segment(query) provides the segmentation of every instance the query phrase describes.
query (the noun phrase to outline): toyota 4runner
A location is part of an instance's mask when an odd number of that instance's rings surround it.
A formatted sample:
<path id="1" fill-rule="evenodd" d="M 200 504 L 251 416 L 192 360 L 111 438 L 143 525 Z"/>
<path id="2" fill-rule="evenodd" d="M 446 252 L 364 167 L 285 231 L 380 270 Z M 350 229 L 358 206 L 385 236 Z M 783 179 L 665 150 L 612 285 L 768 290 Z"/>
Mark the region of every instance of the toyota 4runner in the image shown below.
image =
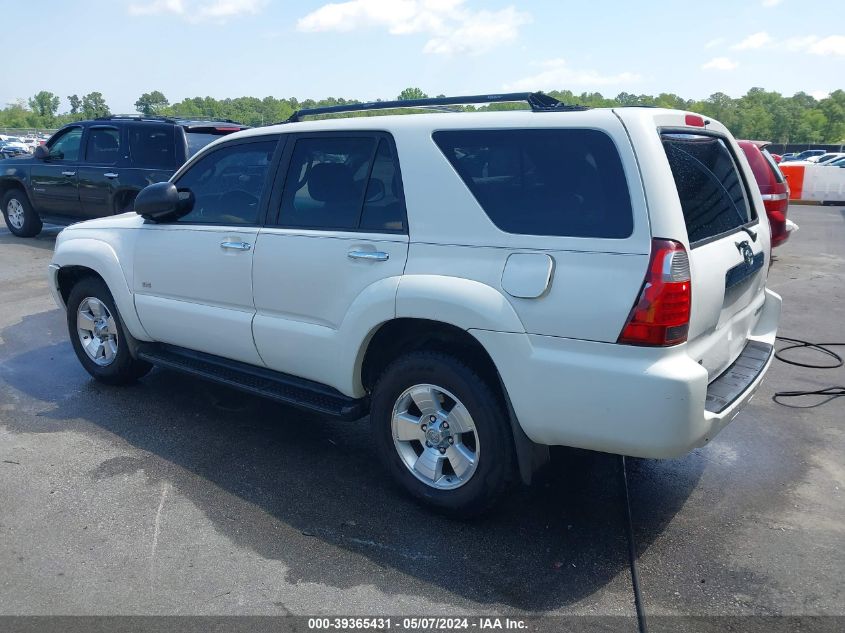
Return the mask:
<path id="1" fill-rule="evenodd" d="M 283 124 L 236 133 L 207 146 L 165 183 L 153 184 L 137 195 L 135 212 L 76 224 L 59 233 L 49 280 L 57 303 L 66 307 L 70 340 L 81 363 L 92 376 L 111 385 L 134 381 L 159 364 L 308 409 L 366 424 L 387 469 L 409 493 L 442 510 L 469 515 L 484 510 L 519 476 L 525 483 L 548 456 L 548 445 L 563 445 L 649 458 L 676 457 L 709 441 L 751 400 L 771 361 L 782 299 L 766 288 L 771 233 L 762 200 L 745 157 L 724 125 L 692 113 L 650 108 L 587 109 L 567 106 L 537 93 L 365 104 L 300 112 Z M 528 100 L 529 111 L 443 113 L 299 121 L 305 115 L 368 109 L 509 101 Z"/>

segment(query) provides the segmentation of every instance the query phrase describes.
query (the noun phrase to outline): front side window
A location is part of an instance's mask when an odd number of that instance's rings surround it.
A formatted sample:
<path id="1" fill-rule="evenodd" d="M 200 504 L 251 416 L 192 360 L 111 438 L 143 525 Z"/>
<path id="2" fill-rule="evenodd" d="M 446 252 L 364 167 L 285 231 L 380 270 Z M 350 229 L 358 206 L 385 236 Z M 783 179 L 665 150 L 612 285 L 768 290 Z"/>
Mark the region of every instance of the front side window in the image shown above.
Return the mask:
<path id="1" fill-rule="evenodd" d="M 193 194 L 193 209 L 178 221 L 182 222 L 209 224 L 254 224 L 258 222 L 259 204 L 266 182 L 268 169 L 273 157 L 277 142 L 273 140 L 225 146 L 209 153 L 190 166 L 175 184 L 180 192 Z"/>
<path id="2" fill-rule="evenodd" d="M 74 161 L 78 160 L 82 136 L 82 127 L 73 127 L 65 132 L 50 145 L 49 150 L 49 156 L 52 161 Z"/>
<path id="3" fill-rule="evenodd" d="M 756 219 L 745 193 L 743 181 L 729 149 L 723 140 L 714 136 L 685 133 L 663 133 L 662 139 L 683 211 L 689 239 L 691 244 L 732 231 Z"/>
<path id="4" fill-rule="evenodd" d="M 627 238 L 633 233 L 633 215 L 629 192 L 620 156 L 612 140 L 603 132 L 586 129 L 519 129 L 515 130 L 460 130 L 434 132 L 433 139 L 491 220 L 500 229 L 508 233 L 548 236 L 614 238 Z"/>
<path id="5" fill-rule="evenodd" d="M 121 135 L 119 130 L 115 128 L 102 127 L 100 128 L 90 128 L 86 148 L 85 156 L 87 162 L 105 164 L 113 164 L 117 163 L 120 157 Z"/>

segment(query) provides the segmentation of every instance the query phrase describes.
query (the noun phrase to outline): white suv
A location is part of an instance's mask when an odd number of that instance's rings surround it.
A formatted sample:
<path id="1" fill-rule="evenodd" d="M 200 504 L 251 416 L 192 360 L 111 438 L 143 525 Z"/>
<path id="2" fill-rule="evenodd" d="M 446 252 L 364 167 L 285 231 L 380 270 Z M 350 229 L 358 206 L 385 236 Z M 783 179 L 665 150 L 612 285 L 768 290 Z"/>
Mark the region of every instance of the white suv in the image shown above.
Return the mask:
<path id="1" fill-rule="evenodd" d="M 438 113 L 300 121 L 303 111 L 286 123 L 237 133 L 209 145 L 166 182 L 141 191 L 133 213 L 75 224 L 60 233 L 50 271 L 50 285 L 59 304 L 66 306 L 71 341 L 83 366 L 98 380 L 115 384 L 138 379 L 154 364 L 188 372 L 290 404 L 356 421 L 369 413 L 373 442 L 393 476 L 413 495 L 442 510 L 469 515 L 487 508 L 518 475 L 526 482 L 547 457 L 549 444 L 653 458 L 678 456 L 709 441 L 751 399 L 771 361 L 782 299 L 766 288 L 771 231 L 746 158 L 724 125 L 688 112 L 646 108 L 570 109 L 540 94 L 527 94 L 340 106 L 339 110 L 527 99 L 531 110 Z"/>

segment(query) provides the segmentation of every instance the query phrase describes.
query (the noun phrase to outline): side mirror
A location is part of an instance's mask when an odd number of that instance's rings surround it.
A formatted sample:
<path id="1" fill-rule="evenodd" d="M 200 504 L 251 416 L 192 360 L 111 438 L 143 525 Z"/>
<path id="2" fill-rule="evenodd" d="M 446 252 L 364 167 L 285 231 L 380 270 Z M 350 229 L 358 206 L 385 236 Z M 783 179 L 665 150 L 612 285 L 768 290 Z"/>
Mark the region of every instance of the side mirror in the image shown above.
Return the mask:
<path id="1" fill-rule="evenodd" d="M 34 152 L 34 157 L 39 160 L 47 160 L 49 157 L 49 149 L 44 145 L 36 145 Z"/>
<path id="2" fill-rule="evenodd" d="M 181 198 L 179 192 L 174 184 L 169 182 L 162 182 L 149 185 L 140 191 L 134 200 L 134 211 L 149 221 L 158 222 L 176 219 L 189 211 L 193 197 L 189 195 L 187 200 Z"/>

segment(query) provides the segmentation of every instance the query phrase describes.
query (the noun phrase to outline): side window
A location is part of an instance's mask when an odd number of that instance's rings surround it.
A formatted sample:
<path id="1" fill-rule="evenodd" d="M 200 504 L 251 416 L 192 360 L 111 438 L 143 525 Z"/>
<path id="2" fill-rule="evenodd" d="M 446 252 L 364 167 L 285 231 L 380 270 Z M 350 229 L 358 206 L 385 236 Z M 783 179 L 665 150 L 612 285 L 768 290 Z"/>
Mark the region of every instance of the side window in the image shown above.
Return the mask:
<path id="1" fill-rule="evenodd" d="M 180 192 L 190 192 L 194 198 L 192 210 L 178 222 L 210 224 L 255 224 L 258 220 L 259 203 L 265 186 L 269 165 L 278 142 L 274 140 L 224 146 L 198 159 L 175 183 Z"/>
<path id="2" fill-rule="evenodd" d="M 134 123 L 129 125 L 128 134 L 129 148 L 133 166 L 138 168 L 161 169 L 176 169 L 178 165 L 175 152 L 175 127 L 171 125 L 165 125 L 149 123 Z"/>
<path id="3" fill-rule="evenodd" d="M 91 127 L 89 131 L 88 139 L 86 144 L 85 159 L 87 162 L 104 164 L 114 164 L 118 162 L 120 158 L 121 142 L 121 136 L 120 132 L 117 128 L 105 127 Z"/>
<path id="4" fill-rule="evenodd" d="M 524 129 L 520 130 L 476 130 L 435 132 L 432 137 L 490 219 L 498 228 L 509 233 L 548 236 L 623 238 L 630 236 L 633 230 L 633 212 L 621 159 L 611 138 L 603 132 L 586 129 Z"/>
<path id="5" fill-rule="evenodd" d="M 82 127 L 73 127 L 64 133 L 49 146 L 49 155 L 51 160 L 56 161 L 60 160 L 67 161 L 74 161 L 78 160 L 82 136 Z"/>
<path id="6" fill-rule="evenodd" d="M 321 137 L 317 138 L 303 138 L 296 141 L 288 169 L 280 208 L 279 223 L 284 226 L 321 229 L 353 230 L 358 227 L 377 139 L 370 137 Z"/>
<path id="7" fill-rule="evenodd" d="M 372 168 L 359 228 L 363 230 L 374 231 L 393 231 L 400 232 L 404 230 L 404 207 L 401 196 L 401 186 L 396 158 L 392 149 L 386 139 L 381 139 Z"/>

